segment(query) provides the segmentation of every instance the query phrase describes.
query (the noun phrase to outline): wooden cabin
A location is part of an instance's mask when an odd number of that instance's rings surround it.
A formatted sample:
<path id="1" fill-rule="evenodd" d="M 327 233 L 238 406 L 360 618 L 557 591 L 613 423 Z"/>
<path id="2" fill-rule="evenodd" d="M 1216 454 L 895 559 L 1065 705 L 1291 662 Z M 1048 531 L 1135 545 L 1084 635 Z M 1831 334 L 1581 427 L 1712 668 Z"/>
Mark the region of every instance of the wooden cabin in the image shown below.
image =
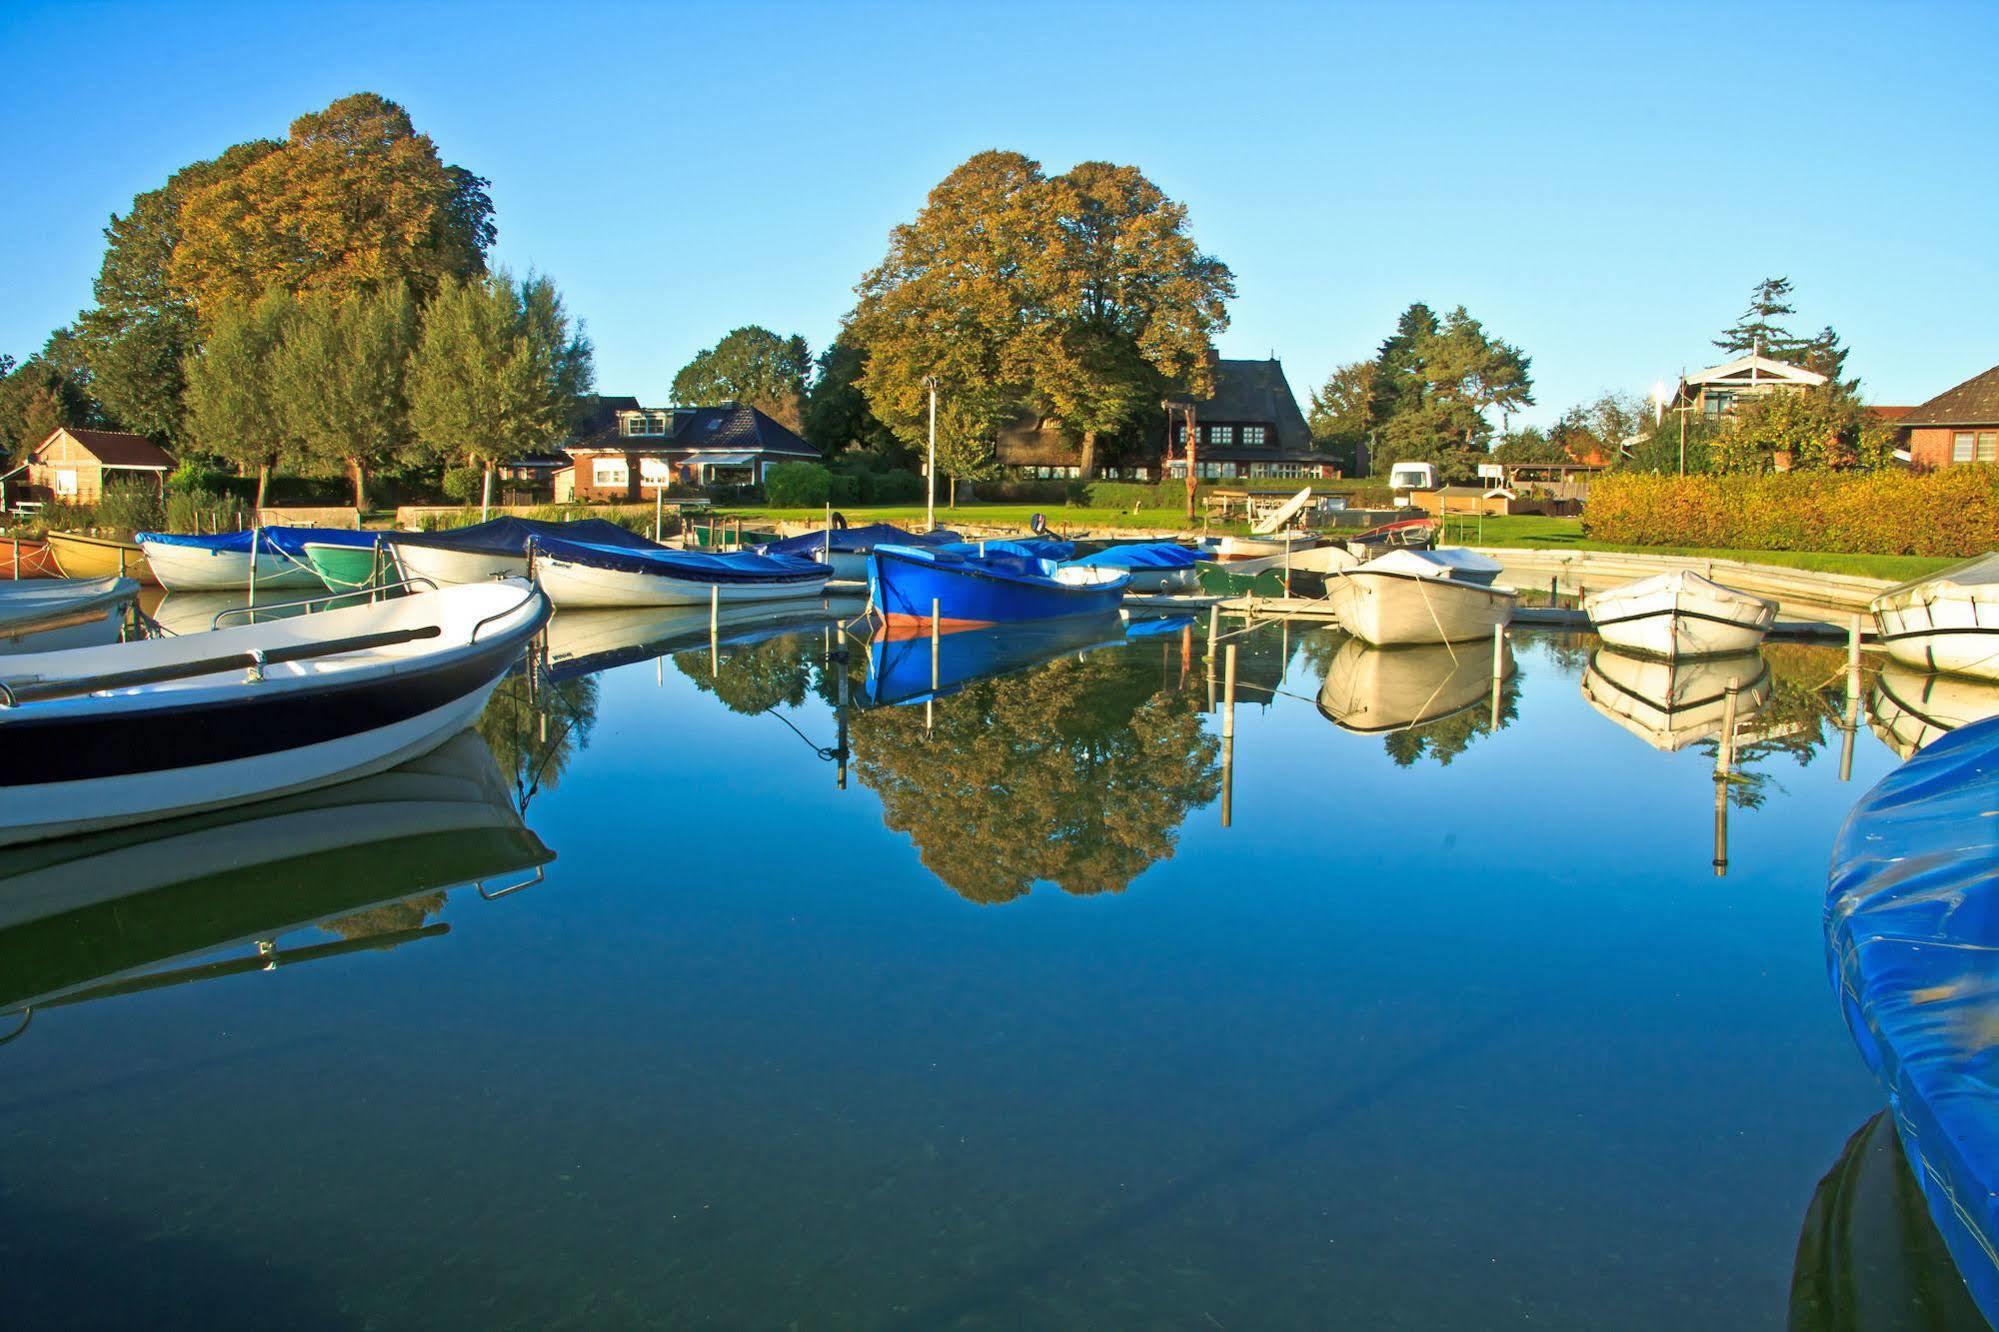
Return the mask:
<path id="1" fill-rule="evenodd" d="M 166 478 L 176 464 L 160 445 L 146 436 L 125 432 L 66 427 L 59 427 L 29 453 L 25 467 L 28 486 L 38 493 L 37 498 L 73 503 L 96 503 L 110 483 L 141 481 L 163 492 Z"/>

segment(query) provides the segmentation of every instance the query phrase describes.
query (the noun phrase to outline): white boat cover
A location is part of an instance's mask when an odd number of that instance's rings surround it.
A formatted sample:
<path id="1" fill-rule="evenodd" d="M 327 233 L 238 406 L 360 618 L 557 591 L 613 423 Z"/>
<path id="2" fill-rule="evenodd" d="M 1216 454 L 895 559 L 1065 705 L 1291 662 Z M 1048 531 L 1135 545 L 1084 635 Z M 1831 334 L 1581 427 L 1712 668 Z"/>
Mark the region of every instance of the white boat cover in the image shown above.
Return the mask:
<path id="1" fill-rule="evenodd" d="M 1466 550 L 1421 550 L 1401 547 L 1359 565 L 1357 572 L 1374 572 L 1431 578 L 1453 578 L 1474 582 L 1489 582 L 1502 568 L 1496 561 Z"/>
<path id="2" fill-rule="evenodd" d="M 1999 603 L 1999 552 L 1992 552 L 1963 562 L 1922 578 L 1910 580 L 1880 593 L 1872 603 L 1873 610 L 1918 600 L 1931 599 L 1949 589 L 1957 589 L 1967 594 L 1960 599 Z M 1912 595 L 1924 589 L 1934 589 L 1932 597 L 1920 598 Z"/>

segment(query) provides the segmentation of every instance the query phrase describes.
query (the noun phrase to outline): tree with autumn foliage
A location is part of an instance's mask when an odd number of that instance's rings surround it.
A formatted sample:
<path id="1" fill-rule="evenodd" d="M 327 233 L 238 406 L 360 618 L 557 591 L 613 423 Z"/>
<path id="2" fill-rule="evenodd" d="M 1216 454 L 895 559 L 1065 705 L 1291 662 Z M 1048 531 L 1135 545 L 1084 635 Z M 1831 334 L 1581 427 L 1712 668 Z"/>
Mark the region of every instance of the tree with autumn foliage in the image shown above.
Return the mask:
<path id="1" fill-rule="evenodd" d="M 803 336 L 782 336 L 756 324 L 733 329 L 712 348 L 702 349 L 676 375 L 670 387 L 674 403 L 693 406 L 733 402 L 751 406 L 796 432 L 804 428 L 805 399 L 814 361 Z"/>

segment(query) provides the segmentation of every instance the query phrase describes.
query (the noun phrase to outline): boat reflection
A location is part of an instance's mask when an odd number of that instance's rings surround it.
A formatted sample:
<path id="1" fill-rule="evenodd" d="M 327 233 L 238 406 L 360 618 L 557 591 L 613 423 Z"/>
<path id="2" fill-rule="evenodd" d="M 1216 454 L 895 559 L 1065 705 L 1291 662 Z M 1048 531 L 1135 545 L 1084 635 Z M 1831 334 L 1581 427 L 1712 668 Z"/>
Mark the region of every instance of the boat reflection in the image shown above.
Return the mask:
<path id="1" fill-rule="evenodd" d="M 1399 766 L 1408 766 L 1425 756 L 1447 765 L 1479 736 L 1495 732 L 1514 718 L 1516 705 L 1515 662 L 1510 640 L 1503 650 L 1497 691 L 1490 648 L 1477 644 L 1376 647 L 1354 637 L 1346 637 L 1327 663 L 1317 702 L 1320 713 L 1342 729 L 1361 735 L 1382 735 L 1387 752 Z"/>
<path id="2" fill-rule="evenodd" d="M 651 608 L 558 611 L 547 628 L 546 670 L 557 681 L 706 646 L 733 647 L 817 628 L 820 624 L 845 622 L 861 614 L 866 605 L 860 598 L 836 598 L 807 606 L 754 603 L 724 604 L 715 617 L 713 640 L 708 607 L 673 609 Z"/>
<path id="3" fill-rule="evenodd" d="M 370 948 L 386 947 L 445 932 L 449 926 L 426 922 L 443 906 L 445 890 L 474 881 L 491 898 L 536 881 L 553 855 L 524 825 L 486 743 L 468 730 L 429 754 L 384 773 L 301 795 L 165 822 L 12 848 L 0 854 L 0 1016 L 16 1034 L 35 1010 Z M 336 939 L 290 950 L 277 948 L 278 936 L 307 927 L 323 929 Z M 177 966 L 204 953 L 254 943 L 251 955 Z"/>
<path id="4" fill-rule="evenodd" d="M 994 628 L 961 630 L 938 635 L 934 660 L 930 633 L 877 629 L 870 641 L 863 698 L 869 706 L 905 705 L 949 697 L 971 683 L 1028 669 L 1069 653 L 1081 653 L 1126 641 L 1125 625 L 1116 615 L 1075 617 L 1022 622 Z"/>
<path id="5" fill-rule="evenodd" d="M 1868 695 L 1867 706 L 1871 730 L 1903 760 L 1950 731 L 1999 714 L 1999 685 L 1964 677 L 1926 673 L 1891 659 L 1883 664 Z"/>
<path id="6" fill-rule="evenodd" d="M 1737 685 L 1735 713 L 1738 728 L 1766 709 L 1774 693 L 1770 668 L 1758 652 L 1675 662 L 1630 654 L 1606 646 L 1593 652 L 1582 680 L 1582 694 L 1597 711 L 1658 750 L 1672 753 L 1721 735 L 1730 683 Z"/>
<path id="7" fill-rule="evenodd" d="M 1801 1228 L 1791 1286 L 1788 1327 L 1794 1332 L 1941 1332 L 1988 1327 L 1969 1294 L 1928 1211 L 1920 1185 L 1905 1160 L 1890 1113 L 1883 1110 L 1856 1131 L 1814 1193 Z"/>

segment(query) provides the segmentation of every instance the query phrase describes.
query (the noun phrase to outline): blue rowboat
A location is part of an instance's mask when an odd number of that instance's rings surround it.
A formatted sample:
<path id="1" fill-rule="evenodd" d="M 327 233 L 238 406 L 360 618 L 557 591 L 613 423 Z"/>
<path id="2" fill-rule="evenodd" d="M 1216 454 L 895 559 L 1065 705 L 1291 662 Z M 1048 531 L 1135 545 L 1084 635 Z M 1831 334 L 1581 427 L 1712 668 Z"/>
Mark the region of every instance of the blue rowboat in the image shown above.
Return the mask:
<path id="1" fill-rule="evenodd" d="M 306 543 L 373 548 L 376 533 L 314 527 L 264 527 L 244 531 L 207 535 L 142 532 L 135 537 L 161 586 L 171 591 L 240 590 L 248 586 L 254 565 L 256 583 L 259 588 L 319 588 L 323 583 L 305 554 Z"/>
<path id="2" fill-rule="evenodd" d="M 928 627 L 935 609 L 941 627 L 948 629 L 1116 612 L 1130 583 L 1129 574 L 1116 570 L 1057 566 L 1053 561 L 1012 555 L 967 556 L 942 549 L 924 549 L 884 545 L 876 548 L 869 562 L 871 604 L 892 629 Z"/>
<path id="3" fill-rule="evenodd" d="M 856 527 L 834 528 L 769 542 L 755 547 L 755 553 L 762 555 L 787 555 L 819 560 L 830 565 L 836 578 L 858 580 L 866 579 L 867 558 L 876 546 L 886 544 L 919 547 L 944 545 L 958 541 L 958 534 L 941 529 L 925 535 L 913 534 L 885 522 Z"/>
<path id="4" fill-rule="evenodd" d="M 963 629 L 939 635 L 934 673 L 929 634 L 896 633 L 885 627 L 877 630 L 870 642 L 867 677 L 863 697 L 868 706 L 900 706 L 944 698 L 979 680 L 1016 673 L 1062 657 L 1124 642 L 1124 627 L 1116 614 L 1043 621 L 1000 629 Z"/>
<path id="5" fill-rule="evenodd" d="M 764 556 L 751 553 L 709 554 L 656 547 L 609 546 L 545 535 L 534 540 L 534 575 L 557 609 L 656 606 L 708 606 L 712 600 L 732 602 L 786 600 L 821 596 L 832 569 L 816 561 L 787 555 Z"/>
<path id="6" fill-rule="evenodd" d="M 1131 573 L 1133 591 L 1151 593 L 1190 589 L 1196 586 L 1198 554 L 1193 549 L 1173 543 L 1152 542 L 1116 545 L 1065 561 L 1068 566 L 1116 569 Z"/>
<path id="7" fill-rule="evenodd" d="M 1904 1152 L 1962 1277 L 1987 1320 L 1999 1319 L 1999 1076 L 1999 990 L 1990 961 L 1999 945 L 1999 884 L 1993 874 L 1999 834 L 1990 815 L 1999 799 L 1999 719 L 1987 719 L 1943 736 L 1888 775 L 1855 806 L 1835 846 L 1825 918 L 1829 965 L 1845 1018 L 1863 1058 L 1886 1088 Z"/>

